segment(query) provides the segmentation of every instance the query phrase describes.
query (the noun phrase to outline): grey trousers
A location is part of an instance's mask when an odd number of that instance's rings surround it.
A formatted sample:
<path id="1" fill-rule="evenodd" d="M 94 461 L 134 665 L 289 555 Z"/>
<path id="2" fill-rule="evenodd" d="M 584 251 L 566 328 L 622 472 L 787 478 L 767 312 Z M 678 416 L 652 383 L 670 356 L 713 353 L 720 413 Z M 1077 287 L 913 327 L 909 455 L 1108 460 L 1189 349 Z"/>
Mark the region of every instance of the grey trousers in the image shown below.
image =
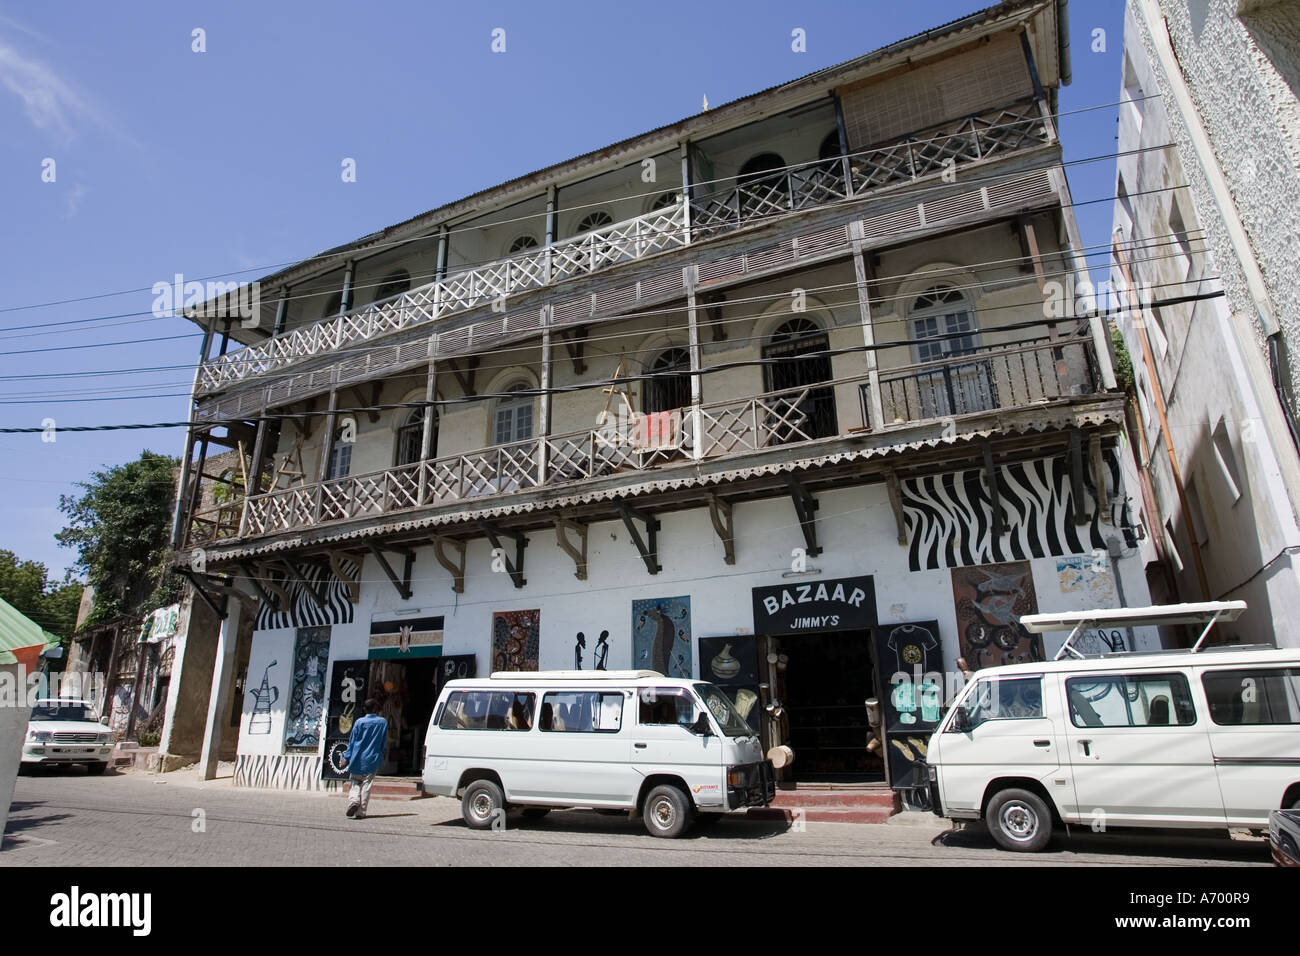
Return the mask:
<path id="1" fill-rule="evenodd" d="M 349 804 L 358 806 L 356 817 L 360 818 L 365 816 L 374 780 L 376 773 L 365 775 L 350 774 Z"/>

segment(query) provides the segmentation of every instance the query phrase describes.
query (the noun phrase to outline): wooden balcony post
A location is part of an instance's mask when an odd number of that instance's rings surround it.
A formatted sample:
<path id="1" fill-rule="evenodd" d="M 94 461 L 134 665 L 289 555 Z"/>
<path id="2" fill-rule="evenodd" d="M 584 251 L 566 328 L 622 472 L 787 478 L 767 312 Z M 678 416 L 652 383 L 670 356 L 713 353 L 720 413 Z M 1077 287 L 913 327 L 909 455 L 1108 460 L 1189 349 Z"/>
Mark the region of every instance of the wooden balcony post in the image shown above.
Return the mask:
<path id="1" fill-rule="evenodd" d="M 339 315 L 345 314 L 351 311 L 354 293 L 355 261 L 350 259 L 345 263 L 345 268 Z"/>
<path id="2" fill-rule="evenodd" d="M 287 321 L 287 311 L 289 299 L 289 288 L 286 286 L 281 289 L 276 312 L 275 322 L 272 335 L 279 336 L 283 334 Z"/>
<path id="3" fill-rule="evenodd" d="M 544 485 L 547 479 L 548 445 L 551 429 L 551 414 L 552 360 L 551 306 L 547 304 L 540 309 L 540 321 L 542 328 L 541 353 L 541 390 L 539 414 L 539 441 L 536 455 L 538 483 Z"/>
<path id="4" fill-rule="evenodd" d="M 323 501 L 323 483 L 327 480 L 331 453 L 334 442 L 334 432 L 336 425 L 336 414 L 338 394 L 337 388 L 331 388 L 328 400 L 328 407 L 322 439 L 321 450 L 314 504 L 314 523 L 320 523 Z"/>
<path id="5" fill-rule="evenodd" d="M 682 191 L 683 219 L 683 238 L 686 245 L 691 244 L 691 181 L 689 156 L 690 146 L 689 141 L 683 140 L 680 144 Z"/>
<path id="6" fill-rule="evenodd" d="M 880 382 L 868 283 L 870 270 L 863 247 L 863 228 L 860 219 L 850 223 L 850 234 L 855 275 L 868 374 L 868 401 L 865 407 L 871 420 L 863 424 L 873 431 L 885 427 L 882 397 L 880 391 Z"/>
<path id="7" fill-rule="evenodd" d="M 702 389 L 700 371 L 702 365 L 699 335 L 696 287 L 698 280 L 698 266 L 690 265 L 683 268 L 683 281 L 686 292 L 688 320 L 688 340 L 691 375 L 691 404 L 696 407 L 702 402 Z"/>
<path id="8" fill-rule="evenodd" d="M 447 271 L 449 236 L 448 226 L 444 224 L 439 228 L 436 270 L 435 279 L 439 282 L 446 278 Z"/>
<path id="9" fill-rule="evenodd" d="M 557 233 L 557 199 L 558 191 L 552 183 L 547 189 L 546 199 L 544 280 L 548 286 L 553 280 L 553 247 Z"/>
<path id="10" fill-rule="evenodd" d="M 436 399 L 436 358 L 438 334 L 434 332 L 429 338 L 428 352 L 429 358 L 426 382 L 425 402 L 418 481 L 417 504 L 423 505 L 426 501 L 428 472 L 426 464 L 433 454 L 433 438 L 435 423 L 437 419 L 437 409 L 434 403 Z"/>
<path id="11" fill-rule="evenodd" d="M 853 188 L 852 176 L 847 135 L 841 100 L 833 91 L 830 95 L 834 105 L 837 132 L 840 150 L 841 168 L 844 181 L 844 195 L 846 199 L 853 195 Z"/>

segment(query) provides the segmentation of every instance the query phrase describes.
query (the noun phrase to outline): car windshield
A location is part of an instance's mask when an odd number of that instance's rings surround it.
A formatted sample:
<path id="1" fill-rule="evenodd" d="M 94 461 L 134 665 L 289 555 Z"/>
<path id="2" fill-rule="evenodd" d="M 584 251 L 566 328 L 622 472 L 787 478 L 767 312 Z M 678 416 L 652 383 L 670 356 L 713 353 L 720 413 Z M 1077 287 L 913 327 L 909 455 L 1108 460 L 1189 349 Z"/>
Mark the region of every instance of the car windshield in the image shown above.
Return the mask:
<path id="1" fill-rule="evenodd" d="M 711 684 L 697 683 L 694 687 L 726 736 L 731 737 L 751 736 L 754 732 L 721 690 Z"/>
<path id="2" fill-rule="evenodd" d="M 95 717 L 91 709 L 87 704 L 81 703 L 46 701 L 41 701 L 34 706 L 30 719 L 34 721 L 94 721 Z"/>

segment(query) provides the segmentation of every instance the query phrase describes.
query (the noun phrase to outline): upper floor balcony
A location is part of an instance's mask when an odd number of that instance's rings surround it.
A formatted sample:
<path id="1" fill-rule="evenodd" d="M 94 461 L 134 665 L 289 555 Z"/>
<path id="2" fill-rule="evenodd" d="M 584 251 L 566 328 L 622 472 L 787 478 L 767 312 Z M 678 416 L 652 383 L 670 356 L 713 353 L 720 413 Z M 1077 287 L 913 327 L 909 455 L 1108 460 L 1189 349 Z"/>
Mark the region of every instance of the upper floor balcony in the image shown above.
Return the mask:
<path id="1" fill-rule="evenodd" d="M 542 244 L 525 234 L 510 243 L 511 253 L 485 262 L 455 265 L 447 254 L 445 233 L 438 257 L 442 265 L 432 281 L 388 295 L 389 282 L 377 281 L 378 300 L 313 323 L 305 323 L 203 363 L 198 367 L 197 395 L 217 393 L 310 360 L 417 327 L 436 328 L 440 320 L 492 303 L 749 229 L 758 228 L 810 210 L 829 207 L 921 181 L 934 182 L 971 165 L 1001 159 L 1054 142 L 1054 131 L 1041 101 L 1029 99 L 927 128 L 873 147 L 849 152 L 832 128 L 811 162 L 787 164 L 778 152 L 759 152 L 727 167 L 727 156 L 744 155 L 739 149 L 769 149 L 774 137 L 753 139 L 748 148 L 737 131 L 689 144 L 690 159 L 669 189 L 649 199 L 649 211 L 614 222 L 606 215 L 572 215 L 578 233 Z M 337 309 L 342 297 L 313 291 L 326 300 L 326 312 Z M 555 234 L 553 213 L 545 213 L 551 235 Z M 718 178 L 716 170 L 734 168 L 734 175 Z M 529 216 L 547 204 L 533 202 Z"/>
<path id="2" fill-rule="evenodd" d="M 841 376 L 743 398 L 701 404 L 600 423 L 597 427 L 531 438 L 352 475 L 275 489 L 193 514 L 187 545 L 206 545 L 278 534 L 448 505 L 507 504 L 519 494 L 546 489 L 578 489 L 615 476 L 667 478 L 693 466 L 734 459 L 738 465 L 754 456 L 781 450 L 795 456 L 812 457 L 854 437 L 889 446 L 911 427 L 982 420 L 988 413 L 1031 410 L 1103 392 L 1092 340 L 1081 326 L 1077 334 L 1012 338 L 994 345 L 959 347 L 933 360 L 893 362 L 881 355 L 886 370 Z M 909 345 L 883 349 L 913 355 Z"/>

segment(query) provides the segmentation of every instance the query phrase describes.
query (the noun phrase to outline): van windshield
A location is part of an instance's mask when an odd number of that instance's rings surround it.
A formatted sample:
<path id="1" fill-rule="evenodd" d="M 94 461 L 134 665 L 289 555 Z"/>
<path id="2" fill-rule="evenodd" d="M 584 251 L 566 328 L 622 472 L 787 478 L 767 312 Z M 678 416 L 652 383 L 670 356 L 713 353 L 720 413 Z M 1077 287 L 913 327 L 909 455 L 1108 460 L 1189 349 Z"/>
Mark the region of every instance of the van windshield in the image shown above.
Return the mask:
<path id="1" fill-rule="evenodd" d="M 721 728 L 724 734 L 729 737 L 739 737 L 752 736 L 754 732 L 736 710 L 734 706 L 721 690 L 711 684 L 697 682 L 694 686 L 710 712 Z"/>

